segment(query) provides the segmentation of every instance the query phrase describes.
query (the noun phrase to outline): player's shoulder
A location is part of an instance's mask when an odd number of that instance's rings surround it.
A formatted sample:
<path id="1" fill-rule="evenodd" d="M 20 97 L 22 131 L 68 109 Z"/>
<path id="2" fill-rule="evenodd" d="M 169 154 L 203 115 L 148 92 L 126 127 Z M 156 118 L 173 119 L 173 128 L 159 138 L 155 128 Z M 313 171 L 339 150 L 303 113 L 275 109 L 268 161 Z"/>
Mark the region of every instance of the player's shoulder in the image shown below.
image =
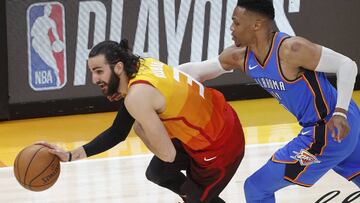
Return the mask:
<path id="1" fill-rule="evenodd" d="M 124 100 L 124 105 L 125 103 L 126 109 L 130 112 L 140 112 L 142 108 L 138 108 L 140 107 L 149 108 L 153 108 L 154 104 L 163 96 L 158 90 L 158 89 L 148 83 L 136 83 L 138 84 L 131 85 L 131 86 L 128 91 L 128 93 Z"/>
<path id="2" fill-rule="evenodd" d="M 145 57 L 141 59 L 143 60 L 142 61 L 145 63 L 164 63 L 159 60 L 151 57 Z"/>
<path id="3" fill-rule="evenodd" d="M 223 68 L 226 70 L 227 70 L 230 68 L 242 68 L 244 61 L 245 56 L 247 48 L 245 47 L 238 47 L 234 45 L 229 47 L 228 47 L 223 50 L 219 57 L 219 59 Z"/>
<path id="4" fill-rule="evenodd" d="M 124 100 L 124 103 L 126 107 L 128 110 L 133 108 L 135 106 L 142 105 L 148 100 L 149 90 L 147 86 L 147 85 L 139 83 L 137 84 L 131 85 L 126 96 Z"/>
<path id="5" fill-rule="evenodd" d="M 303 47 L 308 45 L 312 43 L 307 39 L 303 37 L 297 36 L 293 36 L 295 37 L 290 37 L 283 41 L 281 47 L 282 50 L 286 51 L 295 52 L 302 48 Z"/>
<path id="6" fill-rule="evenodd" d="M 238 47 L 234 45 L 230 46 L 224 49 L 222 53 L 228 55 L 235 55 L 244 54 L 246 50 L 246 47 L 244 46 Z"/>
<path id="7" fill-rule="evenodd" d="M 151 67 L 161 67 L 165 65 L 168 66 L 168 65 L 164 63 L 157 59 L 149 57 L 145 57 L 147 58 L 141 58 L 140 65 L 140 67 L 144 68 Z"/>
<path id="8" fill-rule="evenodd" d="M 313 45 L 313 43 L 307 39 L 303 37 L 297 36 L 293 36 L 295 37 L 290 37 L 283 41 L 280 48 L 279 52 L 281 57 L 290 58 L 294 57 L 300 53 L 305 49 L 308 47 Z"/>
<path id="9" fill-rule="evenodd" d="M 155 61 L 155 59 L 150 57 L 143 57 L 145 58 L 141 58 L 140 66 L 148 66 L 151 62 Z"/>

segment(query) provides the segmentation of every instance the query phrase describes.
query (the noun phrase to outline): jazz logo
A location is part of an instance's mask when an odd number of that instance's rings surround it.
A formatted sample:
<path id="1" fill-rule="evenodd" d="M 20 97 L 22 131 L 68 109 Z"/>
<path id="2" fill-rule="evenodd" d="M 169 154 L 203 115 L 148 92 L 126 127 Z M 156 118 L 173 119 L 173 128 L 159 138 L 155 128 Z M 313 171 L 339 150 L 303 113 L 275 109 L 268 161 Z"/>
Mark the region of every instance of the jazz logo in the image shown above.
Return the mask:
<path id="1" fill-rule="evenodd" d="M 63 88 L 67 81 L 66 72 L 66 52 L 65 29 L 64 8 L 62 4 L 58 2 L 44 2 L 40 3 L 36 3 L 29 6 L 27 10 L 27 27 L 28 61 L 28 75 L 30 87 L 36 91 L 51 90 Z"/>

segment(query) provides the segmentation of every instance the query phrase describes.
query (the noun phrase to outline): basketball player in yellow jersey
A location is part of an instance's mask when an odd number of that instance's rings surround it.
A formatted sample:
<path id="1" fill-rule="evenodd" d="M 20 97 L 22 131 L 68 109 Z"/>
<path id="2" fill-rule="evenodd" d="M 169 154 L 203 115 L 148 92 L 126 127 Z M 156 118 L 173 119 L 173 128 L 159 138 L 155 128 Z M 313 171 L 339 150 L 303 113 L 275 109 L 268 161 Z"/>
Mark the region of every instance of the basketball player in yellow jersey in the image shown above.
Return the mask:
<path id="1" fill-rule="evenodd" d="M 146 172 L 146 177 L 151 181 L 176 193 L 186 202 L 225 202 L 218 196 L 234 175 L 244 155 L 244 136 L 240 122 L 235 112 L 225 100 L 222 94 L 216 90 L 204 87 L 200 82 L 196 81 L 189 76 L 154 59 L 149 58 L 143 59 L 131 53 L 126 40 L 119 43 L 111 41 L 105 41 L 95 46 L 89 54 L 88 66 L 92 74 L 93 83 L 98 85 L 110 100 L 118 100 L 124 97 L 113 125 L 88 144 L 69 152 L 65 151 L 57 146 L 43 142 L 39 143 L 52 148 L 51 152 L 59 156 L 62 161 L 72 161 L 94 155 L 109 149 L 125 139 L 133 122 L 135 131 L 147 146 L 155 155 L 151 161 Z M 186 177 L 180 170 L 186 170 Z"/>

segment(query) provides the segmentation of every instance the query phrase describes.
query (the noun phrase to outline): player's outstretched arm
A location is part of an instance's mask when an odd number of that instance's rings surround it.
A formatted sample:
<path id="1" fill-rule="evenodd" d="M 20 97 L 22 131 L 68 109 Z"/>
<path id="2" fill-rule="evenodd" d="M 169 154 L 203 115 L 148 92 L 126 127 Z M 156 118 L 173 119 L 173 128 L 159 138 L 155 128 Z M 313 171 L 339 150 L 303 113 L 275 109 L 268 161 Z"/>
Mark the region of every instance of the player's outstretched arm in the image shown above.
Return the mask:
<path id="1" fill-rule="evenodd" d="M 64 162 L 77 160 L 92 156 L 108 150 L 115 146 L 126 139 L 129 133 L 134 122 L 134 118 L 129 114 L 124 104 L 123 98 L 120 102 L 119 110 L 114 120 L 112 125 L 106 130 L 99 135 L 88 143 L 76 149 L 69 152 L 57 146 L 43 141 L 37 142 L 37 143 L 45 146 L 51 149 L 50 152 L 58 156 L 60 160 Z"/>
<path id="2" fill-rule="evenodd" d="M 130 87 L 129 92 L 125 100 L 125 105 L 129 112 L 135 119 L 138 124 L 135 129 L 138 133 L 140 129 L 143 132 L 138 135 L 144 142 L 147 146 L 157 157 L 166 162 L 172 162 L 175 160 L 176 152 L 175 148 L 171 140 L 165 127 L 159 117 L 156 111 L 160 106 L 164 105 L 164 99 L 160 92 L 152 86 L 144 84 L 136 84 Z"/>
<path id="3" fill-rule="evenodd" d="M 328 48 L 315 44 L 301 37 L 294 37 L 284 41 L 283 45 L 280 51 L 280 57 L 284 62 L 292 67 L 302 67 L 306 69 L 321 72 L 332 73 L 336 73 L 337 77 L 337 90 L 338 92 L 336 108 L 332 118 L 329 122 L 328 125 L 334 139 L 339 142 L 346 137 L 350 129 L 347 119 L 347 111 L 350 103 L 357 74 L 357 64 L 349 58 Z M 338 134 L 335 134 L 334 128 L 338 128 Z"/>
<path id="4" fill-rule="evenodd" d="M 91 141 L 83 146 L 87 156 L 88 157 L 101 153 L 110 149 L 126 139 L 131 129 L 134 122 L 134 118 L 130 115 L 126 108 L 124 104 L 124 98 L 120 102 L 118 111 L 112 125 L 107 129 Z"/>
<path id="5" fill-rule="evenodd" d="M 244 71 L 245 53 L 246 55 L 246 47 L 239 47 L 232 45 L 234 46 L 230 46 L 224 49 L 219 56 L 219 60 L 221 64 L 221 65 L 225 70 L 229 70 L 240 69 L 238 70 Z"/>
<path id="6" fill-rule="evenodd" d="M 180 70 L 188 74 L 196 80 L 201 82 L 215 78 L 225 73 L 231 72 L 237 68 L 242 69 L 244 60 L 245 48 L 240 48 L 233 46 L 225 49 L 220 55 L 210 59 L 200 62 L 191 62 L 182 64 L 177 67 Z"/>

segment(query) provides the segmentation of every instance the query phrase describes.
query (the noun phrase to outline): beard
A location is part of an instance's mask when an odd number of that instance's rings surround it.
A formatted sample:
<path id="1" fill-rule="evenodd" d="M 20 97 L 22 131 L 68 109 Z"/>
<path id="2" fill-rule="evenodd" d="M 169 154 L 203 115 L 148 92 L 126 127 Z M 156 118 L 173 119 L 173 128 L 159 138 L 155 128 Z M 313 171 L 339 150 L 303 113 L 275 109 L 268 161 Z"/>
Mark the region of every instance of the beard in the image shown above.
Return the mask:
<path id="1" fill-rule="evenodd" d="M 112 71 L 110 78 L 110 80 L 108 84 L 108 91 L 106 92 L 106 96 L 111 96 L 115 94 L 116 93 L 118 93 L 118 89 L 120 81 L 120 78 Z"/>

